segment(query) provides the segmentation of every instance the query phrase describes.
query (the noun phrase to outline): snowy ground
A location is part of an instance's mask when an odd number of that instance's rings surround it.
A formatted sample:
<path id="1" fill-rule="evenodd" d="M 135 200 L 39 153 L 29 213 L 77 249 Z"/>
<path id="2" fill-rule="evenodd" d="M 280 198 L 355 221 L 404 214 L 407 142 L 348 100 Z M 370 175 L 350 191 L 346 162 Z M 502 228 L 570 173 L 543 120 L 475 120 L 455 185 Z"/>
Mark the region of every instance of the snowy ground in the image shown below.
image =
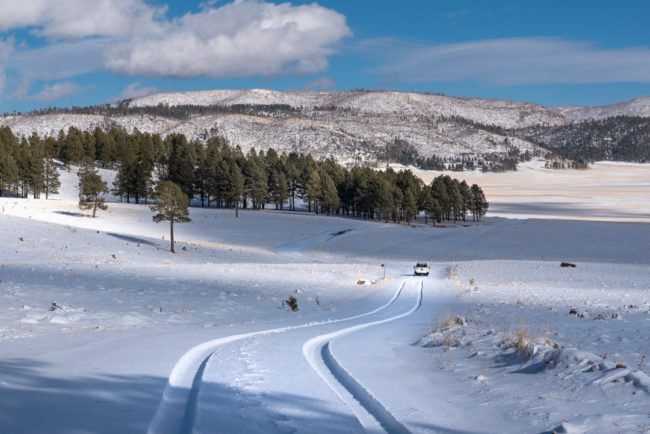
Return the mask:
<path id="1" fill-rule="evenodd" d="M 82 215 L 74 201 L 0 199 L 0 221 L 0 433 L 126 432 L 447 432 L 650 432 L 650 382 L 648 365 L 650 334 L 650 229 L 648 223 L 489 218 L 482 223 L 435 228 L 416 225 L 410 227 L 288 212 L 242 212 L 238 219 L 231 211 L 192 209 L 193 222 L 176 226 L 177 254 L 168 253 L 168 225 L 153 223 L 148 206 L 113 204 L 95 220 Z M 410 276 L 413 262 L 427 260 L 433 267 L 428 278 Z M 61 198 L 74 199 L 74 174 L 68 174 Z M 294 295 L 300 310 L 293 312 L 282 302 Z M 561 262 L 577 266 L 560 268 Z"/>
<path id="2" fill-rule="evenodd" d="M 635 222 L 650 223 L 650 164 L 637 164 L 614 162 L 598 162 L 583 170 L 566 169 L 562 170 L 544 168 L 544 162 L 536 160 L 520 164 L 516 172 L 492 173 L 482 173 L 478 171 L 445 173 L 461 180 L 465 179 L 470 185 L 476 183 L 482 187 L 490 203 L 489 215 L 511 218 L 540 218 Z M 413 170 L 428 183 L 442 172 Z"/>

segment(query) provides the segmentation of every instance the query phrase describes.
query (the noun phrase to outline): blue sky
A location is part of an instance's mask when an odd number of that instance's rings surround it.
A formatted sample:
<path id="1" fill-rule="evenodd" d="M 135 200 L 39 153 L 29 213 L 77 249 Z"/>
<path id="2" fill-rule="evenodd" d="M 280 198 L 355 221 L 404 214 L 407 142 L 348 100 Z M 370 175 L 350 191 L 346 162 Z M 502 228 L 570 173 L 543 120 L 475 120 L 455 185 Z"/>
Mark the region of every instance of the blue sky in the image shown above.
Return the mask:
<path id="1" fill-rule="evenodd" d="M 266 88 L 281 90 L 342 90 L 362 88 L 439 92 L 451 95 L 506 99 L 550 105 L 586 104 L 599 105 L 650 95 L 650 33 L 647 26 L 650 2 L 581 0 L 565 1 L 533 1 L 337 0 L 278 2 L 258 0 L 221 1 L 109 0 L 21 0 L 0 0 L 0 112 L 25 111 L 40 107 L 100 104 L 156 92 L 227 88 L 231 89 Z"/>

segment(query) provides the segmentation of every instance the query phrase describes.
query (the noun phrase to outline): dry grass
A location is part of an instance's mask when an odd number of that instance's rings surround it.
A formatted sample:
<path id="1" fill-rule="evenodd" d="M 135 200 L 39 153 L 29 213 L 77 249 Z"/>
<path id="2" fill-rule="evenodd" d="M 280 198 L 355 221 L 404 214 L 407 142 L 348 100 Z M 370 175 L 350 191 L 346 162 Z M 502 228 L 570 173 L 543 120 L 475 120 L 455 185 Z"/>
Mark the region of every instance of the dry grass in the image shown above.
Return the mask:
<path id="1" fill-rule="evenodd" d="M 527 360 L 531 358 L 535 352 L 535 347 L 534 343 L 540 341 L 538 334 L 533 334 L 527 326 L 524 320 L 520 320 L 519 325 L 506 330 L 501 345 L 512 346 Z"/>

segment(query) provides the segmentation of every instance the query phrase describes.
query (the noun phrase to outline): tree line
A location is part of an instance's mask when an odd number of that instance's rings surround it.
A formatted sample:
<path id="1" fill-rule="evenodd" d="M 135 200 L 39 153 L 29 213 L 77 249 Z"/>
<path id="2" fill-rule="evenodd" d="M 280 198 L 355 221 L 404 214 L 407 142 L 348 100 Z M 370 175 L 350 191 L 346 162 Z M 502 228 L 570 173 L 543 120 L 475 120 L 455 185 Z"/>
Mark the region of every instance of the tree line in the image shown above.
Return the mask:
<path id="1" fill-rule="evenodd" d="M 624 161 L 642 163 L 650 161 L 650 119 L 642 117 L 618 116 L 599 120 L 594 120 L 554 127 L 531 127 L 517 131 L 516 134 L 551 151 L 550 159 L 568 160 L 567 166 L 571 167 L 582 168 L 595 161 Z"/>
<path id="2" fill-rule="evenodd" d="M 0 129 L 0 192 L 25 197 L 32 192 L 36 198 L 43 192 L 50 195 L 57 186 L 53 180 L 55 176 L 48 168 L 54 168 L 54 157 L 67 166 L 90 160 L 104 167 L 116 168 L 117 174 L 110 190 L 124 202 L 147 203 L 153 198 L 156 185 L 160 180 L 175 183 L 187 197 L 202 207 L 262 209 L 270 206 L 279 209 L 296 210 L 296 201 L 303 200 L 309 212 L 351 216 L 368 219 L 408 223 L 423 211 L 425 219 L 435 222 L 465 220 L 470 213 L 476 221 L 486 214 L 488 203 L 480 187 L 453 179 L 449 176 L 439 176 L 429 184 L 425 184 L 409 170 L 394 171 L 391 167 L 382 170 L 360 167 L 346 168 L 331 159 L 318 161 L 307 155 L 297 153 L 279 154 L 274 150 L 244 152 L 238 147 L 231 147 L 222 139 L 214 138 L 205 143 L 187 140 L 183 134 L 171 134 L 163 138 L 158 134 L 143 133 L 135 129 L 131 134 L 116 128 L 105 131 L 100 128 L 90 132 L 71 127 L 55 136 L 41 138 L 36 134 L 17 140 L 7 126 Z"/>

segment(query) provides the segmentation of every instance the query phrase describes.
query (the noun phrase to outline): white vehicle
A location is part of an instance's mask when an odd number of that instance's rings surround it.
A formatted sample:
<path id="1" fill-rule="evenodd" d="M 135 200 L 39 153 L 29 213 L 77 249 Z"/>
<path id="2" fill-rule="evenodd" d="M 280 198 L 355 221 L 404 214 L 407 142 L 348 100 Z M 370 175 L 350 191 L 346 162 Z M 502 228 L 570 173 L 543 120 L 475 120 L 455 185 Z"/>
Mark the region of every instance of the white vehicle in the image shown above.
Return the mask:
<path id="1" fill-rule="evenodd" d="M 418 263 L 413 267 L 414 269 L 414 275 L 417 276 L 421 275 L 428 276 L 430 271 L 430 268 L 427 263 Z"/>

